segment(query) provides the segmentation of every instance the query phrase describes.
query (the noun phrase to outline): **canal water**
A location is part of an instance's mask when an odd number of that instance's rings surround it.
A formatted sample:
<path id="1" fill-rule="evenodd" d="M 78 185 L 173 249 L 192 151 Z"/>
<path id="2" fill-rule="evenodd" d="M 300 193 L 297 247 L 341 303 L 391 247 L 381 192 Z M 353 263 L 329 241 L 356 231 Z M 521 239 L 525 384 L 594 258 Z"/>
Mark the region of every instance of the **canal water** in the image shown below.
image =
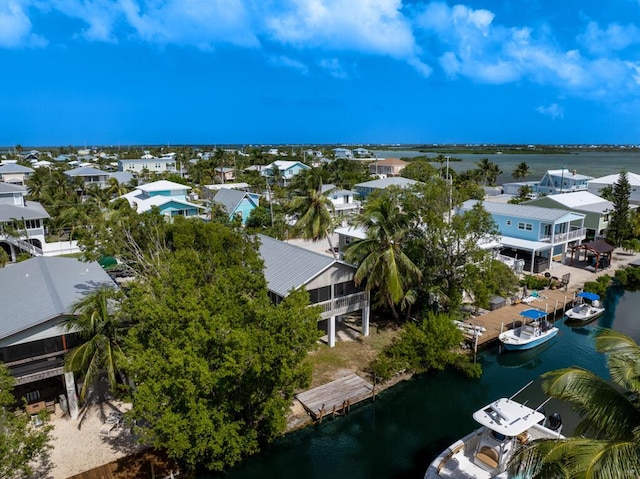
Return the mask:
<path id="1" fill-rule="evenodd" d="M 480 379 L 472 380 L 450 371 L 418 377 L 383 392 L 372 402 L 353 409 L 349 414 L 290 434 L 275 442 L 260 454 L 247 460 L 224 475 L 199 476 L 199 479 L 227 478 L 232 479 L 300 477 L 305 478 L 421 478 L 430 461 L 449 445 L 476 427 L 471 415 L 475 410 L 500 397 L 509 397 L 530 381 L 535 382 L 516 397 L 531 406 L 538 406 L 545 398 L 541 390 L 539 376 L 548 371 L 571 366 L 582 367 L 608 379 L 605 357 L 595 351 L 593 335 L 596 326 L 604 326 L 623 332 L 640 342 L 640 292 L 631 293 L 620 290 L 610 290 L 604 304 L 607 309 L 605 315 L 592 323 L 581 327 L 570 327 L 563 318 L 555 321 L 561 332 L 548 343 L 528 352 L 500 352 L 497 347 L 478 355 L 484 371 Z M 552 400 L 545 407 L 547 414 L 558 411 L 563 417 L 565 434 L 571 434 L 577 419 L 565 404 Z"/>

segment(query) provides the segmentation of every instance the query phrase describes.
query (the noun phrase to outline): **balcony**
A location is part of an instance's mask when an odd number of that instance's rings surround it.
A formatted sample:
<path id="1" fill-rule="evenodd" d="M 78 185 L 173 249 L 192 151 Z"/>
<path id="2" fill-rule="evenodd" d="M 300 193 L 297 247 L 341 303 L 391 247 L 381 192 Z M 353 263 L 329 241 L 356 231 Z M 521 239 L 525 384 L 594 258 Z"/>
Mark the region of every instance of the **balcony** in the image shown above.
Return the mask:
<path id="1" fill-rule="evenodd" d="M 333 316 L 341 315 L 367 308 L 369 304 L 369 293 L 365 291 L 314 304 L 311 306 L 319 306 L 321 309 L 321 319 L 327 319 Z"/>
<path id="2" fill-rule="evenodd" d="M 586 228 L 581 228 L 579 229 L 573 230 L 566 233 L 559 233 L 552 236 L 544 236 L 540 238 L 540 241 L 550 243 L 553 237 L 554 243 L 552 244 L 561 244 L 566 243 L 577 240 L 581 240 L 586 238 Z"/>

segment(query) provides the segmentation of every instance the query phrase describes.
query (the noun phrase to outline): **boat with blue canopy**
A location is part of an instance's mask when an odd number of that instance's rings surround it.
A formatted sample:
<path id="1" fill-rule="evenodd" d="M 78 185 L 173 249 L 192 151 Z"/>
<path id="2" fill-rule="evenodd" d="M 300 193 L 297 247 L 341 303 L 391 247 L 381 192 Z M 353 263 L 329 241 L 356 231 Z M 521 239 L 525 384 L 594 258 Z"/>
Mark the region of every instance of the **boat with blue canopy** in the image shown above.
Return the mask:
<path id="1" fill-rule="evenodd" d="M 508 350 L 525 350 L 533 348 L 555 337 L 559 330 L 553 324 L 546 320 L 547 313 L 536 309 L 529 309 L 521 312 L 520 316 L 524 318 L 525 322 L 521 325 L 500 333 L 499 339 L 503 346 Z"/>
<path id="2" fill-rule="evenodd" d="M 569 319 L 584 322 L 590 321 L 598 317 L 604 313 L 605 309 L 600 303 L 600 297 L 598 294 L 590 292 L 580 292 L 575 295 L 579 303 L 565 313 L 565 314 Z"/>

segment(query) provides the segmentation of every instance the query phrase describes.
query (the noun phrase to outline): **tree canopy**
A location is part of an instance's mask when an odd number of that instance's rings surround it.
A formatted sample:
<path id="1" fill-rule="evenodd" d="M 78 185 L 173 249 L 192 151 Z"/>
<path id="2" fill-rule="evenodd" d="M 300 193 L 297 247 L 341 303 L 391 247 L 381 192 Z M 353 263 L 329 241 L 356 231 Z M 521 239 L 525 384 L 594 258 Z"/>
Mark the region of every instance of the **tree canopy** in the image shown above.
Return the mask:
<path id="1" fill-rule="evenodd" d="M 317 328 L 318 311 L 307 307 L 308 299 L 306 292 L 294 292 L 275 307 L 269 299 L 255 242 L 240 232 L 220 224 L 176 219 L 175 223 L 166 226 L 165 238 L 152 243 L 166 245 L 166 253 L 154 273 L 130 289 L 126 309 L 127 315 L 135 320 L 127 342 L 128 372 L 134 382 L 132 416 L 137 422 L 142 440 L 168 451 L 169 455 L 189 468 L 201 465 L 211 470 L 221 470 L 258 451 L 261 446 L 284 431 L 286 413 L 295 390 L 307 386 L 311 372 L 304 362 L 308 351 L 313 348 L 319 336 Z"/>
<path id="2" fill-rule="evenodd" d="M 625 240 L 629 239 L 632 235 L 631 211 L 629 203 L 631 188 L 626 171 L 622 171 L 617 182 L 613 185 L 612 200 L 614 206 L 606 232 L 607 242 L 617 247 L 621 246 Z"/>

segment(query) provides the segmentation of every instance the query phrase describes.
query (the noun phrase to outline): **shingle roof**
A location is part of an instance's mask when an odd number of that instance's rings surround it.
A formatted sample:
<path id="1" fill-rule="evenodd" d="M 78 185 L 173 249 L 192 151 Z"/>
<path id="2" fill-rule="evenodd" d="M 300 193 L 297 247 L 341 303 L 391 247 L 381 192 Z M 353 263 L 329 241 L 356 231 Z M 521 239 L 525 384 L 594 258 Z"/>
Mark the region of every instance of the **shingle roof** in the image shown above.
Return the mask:
<path id="1" fill-rule="evenodd" d="M 41 256 L 0 269 L 0 305 L 0 340 L 57 317 L 71 312 L 73 304 L 90 292 L 103 286 L 114 286 L 113 282 L 97 262 L 84 263 L 72 258 L 46 257 Z"/>
<path id="2" fill-rule="evenodd" d="M 330 257 L 262 235 L 258 235 L 260 242 L 259 252 L 264 262 L 264 274 L 270 291 L 284 297 L 293 289 L 297 289 L 305 284 L 338 261 Z"/>
<path id="3" fill-rule="evenodd" d="M 563 209 L 547 208 L 535 206 L 518 204 L 509 204 L 489 202 L 484 202 L 483 206 L 489 213 L 504 216 L 510 216 L 516 218 L 531 219 L 555 222 L 568 214 L 580 215 Z M 462 209 L 469 211 L 478 200 L 468 200 L 463 203 Z"/>

